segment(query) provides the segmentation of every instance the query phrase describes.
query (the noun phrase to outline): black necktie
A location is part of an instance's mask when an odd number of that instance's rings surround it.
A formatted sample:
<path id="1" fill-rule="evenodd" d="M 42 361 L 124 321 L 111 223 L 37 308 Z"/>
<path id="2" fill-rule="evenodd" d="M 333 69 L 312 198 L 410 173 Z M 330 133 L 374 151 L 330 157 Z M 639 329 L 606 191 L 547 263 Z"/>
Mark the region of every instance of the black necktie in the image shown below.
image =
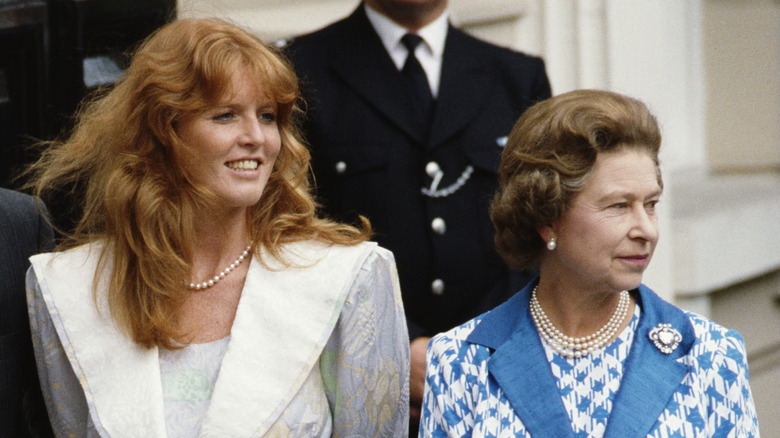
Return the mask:
<path id="1" fill-rule="evenodd" d="M 433 98 L 426 74 L 415 55 L 415 48 L 422 42 L 422 38 L 415 34 L 408 33 L 402 37 L 401 41 L 408 50 L 408 55 L 404 65 L 401 71 L 405 79 L 420 120 L 422 132 L 427 133 L 430 124 L 433 102 Z"/>

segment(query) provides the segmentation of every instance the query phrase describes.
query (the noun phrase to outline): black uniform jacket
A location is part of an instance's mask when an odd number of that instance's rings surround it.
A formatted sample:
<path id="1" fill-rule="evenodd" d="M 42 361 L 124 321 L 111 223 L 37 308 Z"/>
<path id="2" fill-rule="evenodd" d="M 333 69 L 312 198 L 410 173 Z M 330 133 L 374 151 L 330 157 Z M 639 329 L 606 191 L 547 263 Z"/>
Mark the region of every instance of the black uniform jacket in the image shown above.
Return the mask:
<path id="1" fill-rule="evenodd" d="M 359 213 L 370 218 L 378 243 L 395 253 L 411 338 L 434 334 L 463 322 L 499 304 L 523 286 L 532 276 L 509 271 L 495 251 L 488 206 L 497 185 L 497 171 L 503 144 L 518 117 L 530 105 L 551 95 L 543 60 L 480 41 L 450 26 L 443 55 L 440 88 L 429 133 L 419 129 L 411 101 L 400 74 L 367 18 L 362 4 L 352 15 L 321 30 L 295 39 L 287 50 L 301 79 L 308 112 L 304 132 L 312 150 L 316 192 L 328 216 L 353 223 Z"/>

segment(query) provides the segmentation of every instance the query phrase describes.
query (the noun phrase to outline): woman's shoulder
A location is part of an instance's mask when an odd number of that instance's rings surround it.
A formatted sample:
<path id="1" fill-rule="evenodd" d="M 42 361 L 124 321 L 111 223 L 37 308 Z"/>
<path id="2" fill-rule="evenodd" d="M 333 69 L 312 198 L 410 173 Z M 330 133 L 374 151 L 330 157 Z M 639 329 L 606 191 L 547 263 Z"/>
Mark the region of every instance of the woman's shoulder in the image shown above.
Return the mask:
<path id="1" fill-rule="evenodd" d="M 42 253 L 32 256 L 30 259 L 33 265 L 41 268 L 45 266 L 63 269 L 73 269 L 82 268 L 93 263 L 97 263 L 98 258 L 102 255 L 103 245 L 97 242 L 93 242 L 62 250 Z"/>
<path id="2" fill-rule="evenodd" d="M 716 357 L 712 355 L 717 353 L 720 357 L 731 356 L 739 360 L 744 360 L 745 354 L 744 340 L 737 331 L 723 326 L 700 314 L 683 309 L 665 301 L 648 288 L 642 284 L 641 288 L 643 303 L 643 312 L 654 312 L 663 316 L 678 315 L 683 321 L 687 321 L 692 330 L 693 340 L 687 354 L 689 358 L 698 359 L 701 364 L 709 365 Z"/>
<path id="3" fill-rule="evenodd" d="M 485 313 L 449 330 L 435 335 L 431 340 L 428 348 L 436 354 L 440 355 L 444 354 L 455 357 L 460 357 L 471 356 L 473 352 L 480 349 L 487 348 L 479 344 L 469 342 L 468 338 L 479 325 L 484 318 Z"/>
<path id="4" fill-rule="evenodd" d="M 684 311 L 686 315 L 689 319 L 693 327 L 696 334 L 696 340 L 695 344 L 717 346 L 722 349 L 722 344 L 738 344 L 744 351 L 744 340 L 741 334 L 736 330 L 725 327 L 697 313 L 688 311 Z"/>
<path id="5" fill-rule="evenodd" d="M 375 254 L 381 257 L 389 258 L 393 258 L 392 252 L 383 247 L 379 246 L 375 241 L 365 241 L 353 245 L 335 244 L 328 244 L 327 246 L 333 251 L 339 253 L 364 254 Z"/>
<path id="6" fill-rule="evenodd" d="M 737 330 L 727 328 L 701 315 L 688 311 L 684 311 L 694 329 L 695 339 L 688 352 L 687 357 L 687 363 L 700 372 L 713 372 L 721 375 L 721 370 L 727 369 L 737 373 L 747 368 L 747 354 L 744 339 Z"/>
<path id="7" fill-rule="evenodd" d="M 315 240 L 304 240 L 284 244 L 279 252 L 283 261 L 293 266 L 305 267 L 323 263 L 361 263 L 370 257 L 391 261 L 394 261 L 393 254 L 388 250 L 379 246 L 374 242 L 368 241 L 352 245 L 347 245 L 323 242 Z M 269 257 L 264 259 L 273 267 L 274 263 Z"/>
<path id="8" fill-rule="evenodd" d="M 89 294 L 98 268 L 102 251 L 102 245 L 96 244 L 86 244 L 62 251 L 43 253 L 30 257 L 31 266 L 28 272 L 28 281 L 33 281 L 50 296 L 65 296 L 72 297 Z"/>

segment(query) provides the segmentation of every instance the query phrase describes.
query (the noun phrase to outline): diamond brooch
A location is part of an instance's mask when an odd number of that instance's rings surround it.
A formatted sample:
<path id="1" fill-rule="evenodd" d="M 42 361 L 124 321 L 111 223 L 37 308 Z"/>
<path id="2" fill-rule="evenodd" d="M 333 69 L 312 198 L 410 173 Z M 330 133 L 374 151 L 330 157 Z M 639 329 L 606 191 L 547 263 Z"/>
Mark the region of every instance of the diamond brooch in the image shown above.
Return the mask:
<path id="1" fill-rule="evenodd" d="M 671 324 L 660 324 L 652 329 L 649 334 L 649 339 L 653 341 L 654 345 L 663 353 L 668 355 L 675 350 L 682 339 L 680 332 L 675 329 L 671 328 Z"/>

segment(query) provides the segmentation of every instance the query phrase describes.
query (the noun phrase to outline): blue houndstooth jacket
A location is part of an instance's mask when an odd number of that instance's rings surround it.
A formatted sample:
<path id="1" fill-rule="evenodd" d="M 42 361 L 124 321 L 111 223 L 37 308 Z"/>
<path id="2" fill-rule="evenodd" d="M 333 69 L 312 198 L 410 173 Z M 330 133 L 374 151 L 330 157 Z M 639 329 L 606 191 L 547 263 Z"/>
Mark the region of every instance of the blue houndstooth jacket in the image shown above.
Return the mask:
<path id="1" fill-rule="evenodd" d="M 726 329 L 703 317 L 683 311 L 664 301 L 648 288 L 642 285 L 632 293 L 641 309 L 639 325 L 623 370 L 623 377 L 608 418 L 604 437 L 758 437 L 759 433 L 754 404 L 749 386 L 746 354 L 743 339 L 736 331 Z M 532 283 L 501 306 L 433 339 L 428 348 L 426 385 L 420 432 L 421 437 L 458 437 L 469 436 L 492 437 L 575 437 L 543 347 L 532 321 L 528 307 L 530 292 L 536 282 Z M 663 354 L 648 337 L 651 329 L 667 322 L 682 335 L 682 340 L 670 354 Z"/>

